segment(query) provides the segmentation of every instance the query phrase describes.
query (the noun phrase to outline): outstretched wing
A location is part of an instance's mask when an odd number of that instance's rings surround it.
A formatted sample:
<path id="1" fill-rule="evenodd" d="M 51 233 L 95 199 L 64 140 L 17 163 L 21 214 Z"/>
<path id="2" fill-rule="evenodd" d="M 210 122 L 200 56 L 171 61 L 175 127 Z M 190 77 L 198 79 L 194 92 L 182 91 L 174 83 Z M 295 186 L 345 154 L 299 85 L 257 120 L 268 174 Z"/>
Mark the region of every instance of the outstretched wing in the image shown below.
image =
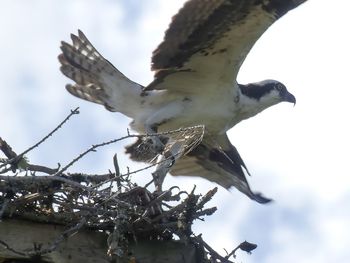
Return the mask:
<path id="1" fill-rule="evenodd" d="M 117 111 L 126 103 L 123 103 L 124 98 L 119 98 L 121 93 L 126 92 L 129 94 L 140 92 L 142 87 L 138 84 L 130 80 L 117 69 L 97 51 L 84 34 L 79 30 L 77 35 L 71 34 L 72 44 L 69 44 L 63 41 L 61 47 L 62 52 L 58 57 L 61 64 L 60 71 L 66 76 L 76 82 L 76 84 L 67 84 L 66 89 L 73 95 L 82 99 L 104 105 L 109 111 Z"/>
<path id="2" fill-rule="evenodd" d="M 246 178 L 244 170 L 249 174 L 244 162 L 235 147 L 230 142 L 226 134 L 213 137 L 205 136 L 201 144 L 185 156 L 182 157 L 176 161 L 170 172 L 172 175 L 187 176 L 198 176 L 214 182 L 228 189 L 234 187 L 252 199 L 260 203 L 267 203 L 271 201 L 271 199 L 265 198 L 261 194 L 252 192 Z"/>
<path id="3" fill-rule="evenodd" d="M 155 80 L 145 89 L 187 89 L 186 85 L 173 85 L 179 83 L 179 79 L 186 79 L 192 83 L 197 83 L 196 80 L 201 79 L 201 83 L 216 83 L 220 80 L 231 84 L 235 81 L 240 67 L 253 45 L 269 26 L 290 10 L 307 0 L 189 0 L 173 19 L 168 30 L 166 31 L 164 40 L 153 53 L 152 62 L 152 68 L 155 72 Z M 193 85 L 191 89 L 198 87 L 198 92 L 203 92 L 203 85 Z M 208 87 L 214 87 L 211 85 L 204 85 Z"/>

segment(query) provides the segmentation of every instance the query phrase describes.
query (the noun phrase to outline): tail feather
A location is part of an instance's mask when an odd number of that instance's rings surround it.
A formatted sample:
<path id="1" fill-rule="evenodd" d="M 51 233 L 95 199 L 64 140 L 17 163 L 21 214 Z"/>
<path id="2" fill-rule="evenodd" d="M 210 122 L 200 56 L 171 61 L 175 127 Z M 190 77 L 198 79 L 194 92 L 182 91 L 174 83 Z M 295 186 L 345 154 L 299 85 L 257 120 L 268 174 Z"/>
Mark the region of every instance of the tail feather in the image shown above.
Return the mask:
<path id="1" fill-rule="evenodd" d="M 60 70 L 65 76 L 76 82 L 76 84 L 70 84 L 66 85 L 66 89 L 73 95 L 82 99 L 104 105 L 109 111 L 119 111 L 130 117 L 132 113 L 131 109 L 133 104 L 134 99 L 136 104 L 137 96 L 141 92 L 142 86 L 130 80 L 125 76 L 100 54 L 83 33 L 79 30 L 77 35 L 71 34 L 72 44 L 61 41 L 61 47 L 62 53 L 57 57 L 61 65 Z M 125 101 L 125 93 L 130 101 Z"/>
<path id="2" fill-rule="evenodd" d="M 75 85 L 67 84 L 66 87 L 67 91 L 71 94 L 82 99 L 99 104 L 104 105 L 104 102 L 102 98 L 105 96 L 104 92 L 99 87 L 92 84 L 88 85 L 89 86 L 84 86 L 76 84 Z"/>
<path id="3" fill-rule="evenodd" d="M 103 57 L 94 47 L 81 30 L 78 30 L 78 36 L 71 34 L 71 38 L 73 43 L 73 46 L 81 53 L 92 59 L 103 58 Z"/>
<path id="4" fill-rule="evenodd" d="M 101 73 L 102 71 L 105 73 L 113 75 L 117 69 L 115 68 L 108 62 L 102 57 L 92 57 L 88 56 L 83 53 L 82 54 L 78 47 L 78 49 L 63 41 L 61 43 L 61 49 L 63 53 L 64 57 L 68 63 L 77 68 L 83 70 L 97 74 Z"/>
<path id="5" fill-rule="evenodd" d="M 74 66 L 69 62 L 67 61 L 65 57 L 61 54 L 59 58 L 60 63 L 62 64 L 60 69 L 63 74 L 67 77 L 74 80 L 77 84 L 82 85 L 87 85 L 93 83 L 97 84 L 97 85 L 101 86 L 101 83 L 96 83 L 98 79 L 95 74 L 94 74 L 89 71 L 84 70 Z"/>

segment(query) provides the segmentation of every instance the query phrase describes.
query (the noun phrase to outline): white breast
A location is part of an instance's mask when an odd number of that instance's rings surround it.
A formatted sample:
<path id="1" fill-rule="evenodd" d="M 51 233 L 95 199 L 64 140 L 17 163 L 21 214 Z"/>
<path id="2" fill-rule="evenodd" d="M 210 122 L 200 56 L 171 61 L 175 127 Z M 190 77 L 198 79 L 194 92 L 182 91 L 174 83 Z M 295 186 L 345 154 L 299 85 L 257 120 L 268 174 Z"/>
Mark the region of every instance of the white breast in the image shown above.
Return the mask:
<path id="1" fill-rule="evenodd" d="M 144 97 L 145 101 L 142 106 L 140 112 L 135 116 L 134 121 L 131 125 L 133 129 L 135 129 L 140 132 L 144 132 L 144 127 L 145 123 L 153 123 L 159 126 L 157 131 L 165 131 L 197 125 L 204 125 L 209 132 L 214 133 L 223 133 L 233 126 L 229 125 L 235 117 L 237 110 L 237 105 L 235 101 L 236 97 L 235 90 L 231 87 L 229 88 L 221 88 L 209 93 L 208 92 L 193 94 L 182 92 L 161 91 L 152 93 L 152 96 Z M 202 89 L 206 91 L 209 89 Z"/>

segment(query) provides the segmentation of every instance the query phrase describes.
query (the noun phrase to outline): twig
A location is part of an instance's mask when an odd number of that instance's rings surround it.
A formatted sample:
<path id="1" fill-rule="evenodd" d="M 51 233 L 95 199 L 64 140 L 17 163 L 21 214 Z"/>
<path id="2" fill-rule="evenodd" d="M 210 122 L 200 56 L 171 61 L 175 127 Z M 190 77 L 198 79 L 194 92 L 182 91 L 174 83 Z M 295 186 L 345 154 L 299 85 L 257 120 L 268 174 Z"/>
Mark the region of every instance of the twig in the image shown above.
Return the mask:
<path id="1" fill-rule="evenodd" d="M 208 251 L 212 258 L 220 260 L 221 263 L 235 263 L 231 261 L 224 257 L 223 257 L 220 255 L 213 249 L 202 239 L 201 235 L 197 235 L 199 236 L 195 236 L 193 239 L 199 243 L 201 245 Z M 216 262 L 215 260 L 214 262 Z"/>
<path id="2" fill-rule="evenodd" d="M 163 192 L 158 196 L 154 199 L 152 200 L 149 198 L 148 202 L 147 207 L 142 215 L 133 222 L 133 224 L 140 222 L 142 222 L 142 220 L 147 220 L 147 217 L 152 211 L 154 215 L 157 208 L 157 212 L 158 210 L 160 214 L 166 216 L 165 212 L 163 210 L 162 212 L 161 205 L 163 200 L 168 199 L 171 197 L 171 191 L 176 188 L 178 188 L 178 186 L 174 186 L 172 187 L 166 191 Z M 147 194 L 146 192 L 146 196 L 148 197 Z"/>
<path id="3" fill-rule="evenodd" d="M 200 217 L 205 216 L 209 216 L 216 212 L 217 211 L 217 207 L 213 207 L 211 208 L 205 209 L 195 213 L 195 215 L 196 219 L 200 219 Z"/>
<path id="4" fill-rule="evenodd" d="M 28 164 L 26 168 L 26 170 L 28 170 L 34 172 L 42 172 L 48 174 L 53 174 L 59 170 L 59 168 L 57 168 L 53 169 L 45 166 L 38 165 Z"/>
<path id="5" fill-rule="evenodd" d="M 113 174 L 109 174 L 111 173 L 105 174 L 94 174 L 94 175 L 78 173 L 67 173 L 69 174 L 64 174 L 69 178 L 70 178 L 74 181 L 80 182 L 91 183 L 97 184 L 101 182 L 104 182 L 112 177 L 114 178 L 116 176 Z"/>
<path id="6" fill-rule="evenodd" d="M 94 191 L 91 187 L 85 186 L 79 183 L 67 178 L 60 176 L 34 176 L 22 177 L 4 176 L 0 176 L 0 181 L 18 182 L 22 184 L 27 184 L 36 182 L 41 183 L 47 181 L 57 181 L 65 183 L 71 186 L 73 186 L 79 189 L 90 191 Z"/>
<path id="7" fill-rule="evenodd" d="M 7 143 L 7 142 L 0 137 L 0 150 L 4 153 L 7 158 L 8 159 L 13 159 L 17 157 L 17 155 Z M 10 171 L 11 169 L 14 173 L 16 169 L 12 164 L 10 168 L 5 170 L 4 172 Z M 1 162 L 4 164 L 0 165 L 0 168 L 7 165 L 8 160 Z M 0 169 L 0 173 L 2 172 Z"/>
<path id="8" fill-rule="evenodd" d="M 113 162 L 115 173 L 115 179 L 117 183 L 118 192 L 122 191 L 121 190 L 121 176 L 118 162 L 117 155 L 116 153 L 113 157 Z"/>
<path id="9" fill-rule="evenodd" d="M 58 126 L 42 139 L 37 143 L 30 147 L 26 150 L 17 156 L 10 159 L 6 162 L 0 165 L 0 169 L 1 168 L 7 165 L 15 162 L 22 158 L 22 157 L 30 151 L 37 147 L 51 136 L 59 129 L 74 115 L 79 114 L 79 107 L 75 108 L 77 109 L 71 110 L 71 112 Z"/>
<path id="10" fill-rule="evenodd" d="M 60 175 L 61 174 L 65 171 L 71 166 L 82 158 L 86 155 L 91 152 L 93 152 L 98 148 L 111 144 L 118 142 L 130 137 L 131 136 L 124 136 L 122 137 L 98 144 L 93 145 L 89 148 L 80 154 L 76 157 L 70 162 L 65 166 L 54 174 L 54 176 Z"/>
<path id="11" fill-rule="evenodd" d="M 44 166 L 31 164 L 26 162 L 23 166 L 19 167 L 26 171 L 29 171 L 34 173 L 37 172 L 41 172 L 47 174 L 53 174 L 59 170 L 59 167 L 54 169 Z M 10 168 L 0 170 L 0 174 L 4 174 L 11 170 L 13 171 L 14 173 L 17 168 L 10 167 Z"/>
<path id="12" fill-rule="evenodd" d="M 151 164 L 140 169 L 135 170 L 131 172 L 129 170 L 127 174 L 122 175 L 120 176 L 131 175 L 140 172 L 158 165 L 157 169 L 153 174 L 153 179 L 152 181 L 148 183 L 146 187 L 160 177 L 165 176 L 165 173 L 167 173 L 169 169 L 173 164 L 174 161 L 181 156 L 187 153 L 189 151 L 180 151 L 177 146 L 177 152 L 173 152 L 174 149 L 169 148 L 169 155 L 165 157 L 165 156 L 158 161 Z M 192 130 L 197 129 L 199 128 L 204 130 L 204 126 L 202 125 L 197 125 L 199 126 L 194 126 L 185 128 L 181 128 L 176 130 L 171 131 L 152 134 L 140 135 L 136 135 L 136 137 L 145 136 L 156 136 L 165 135 Z M 131 135 L 129 136 L 133 136 L 135 135 Z"/>
<path id="13" fill-rule="evenodd" d="M 209 202 L 216 193 L 218 189 L 216 186 L 215 188 L 214 188 L 206 193 L 197 204 L 198 209 L 202 209 L 207 202 Z"/>
<path id="14" fill-rule="evenodd" d="M 79 111 L 79 107 L 78 107 L 73 110 L 71 110 L 70 114 L 54 129 L 47 135 L 37 143 L 20 154 L 19 153 L 18 157 L 22 157 L 27 153 L 37 147 L 45 141 L 50 137 L 58 130 L 74 115 L 76 115 L 80 113 Z"/>
<path id="15" fill-rule="evenodd" d="M 120 177 L 123 177 L 132 175 L 140 172 L 151 168 L 159 164 L 166 162 L 170 161 L 169 160 L 168 158 L 165 158 L 160 161 L 153 163 L 144 167 L 130 172 L 129 170 L 127 173 L 125 173 L 120 175 Z M 99 187 L 103 184 L 113 181 L 117 180 L 117 178 L 115 177 L 113 178 L 111 178 L 101 183 L 92 187 L 97 188 Z M 153 179 L 148 183 L 147 183 L 145 187 L 147 188 L 150 184 L 154 182 L 154 179 Z M 120 138 L 120 140 L 127 138 L 127 136 Z M 179 152 L 178 154 L 180 154 Z"/>
<path id="16" fill-rule="evenodd" d="M 11 159 L 16 157 L 17 155 L 7 143 L 7 142 L 0 137 L 0 149 L 5 155 L 8 159 Z"/>
<path id="17" fill-rule="evenodd" d="M 61 180 L 61 177 L 62 178 L 73 181 L 74 182 L 97 183 L 104 182 L 110 178 L 111 176 L 110 174 L 92 175 L 83 174 L 77 173 L 73 173 L 71 174 L 67 174 L 63 175 L 66 177 L 58 176 L 59 177 L 48 176 L 14 176 L 0 175 L 0 181 L 7 181 L 11 183 L 20 183 L 24 185 L 26 184 L 33 183 L 43 183 L 46 181 L 53 181 L 57 180 L 59 181 L 66 182 L 66 180 Z"/>
<path id="18" fill-rule="evenodd" d="M 54 169 L 43 166 L 38 165 L 26 164 L 26 169 L 32 171 L 37 171 L 42 172 L 56 176 L 56 175 L 60 175 L 75 163 L 89 153 L 94 151 L 98 148 L 124 140 L 128 138 L 138 137 L 136 138 L 144 137 L 166 135 L 197 129 L 197 128 L 204 129 L 205 126 L 199 125 L 197 126 L 193 126 L 170 131 L 151 134 L 131 134 L 128 130 L 128 135 L 123 137 L 105 142 L 99 144 L 93 145 L 87 150 L 80 154 L 69 163 L 61 169 L 58 168 Z M 18 155 L 12 151 L 11 147 L 3 140 L 0 141 L 0 148 L 2 151 L 4 147 L 7 154 L 8 160 L 4 162 L 0 165 L 0 168 L 5 167 L 6 165 L 15 163 L 27 153 L 33 149 L 37 147 L 55 133 L 59 129 L 69 120 L 72 115 L 80 113 L 77 108 L 73 110 L 72 109 L 70 114 L 51 132 L 36 144 L 25 151 Z M 150 168 L 158 164 L 169 161 L 167 157 L 159 162 L 128 173 L 128 175 L 134 174 Z M 0 171 L 0 173 L 4 173 L 10 170 L 16 170 L 12 166 L 11 168 Z M 118 180 L 113 178 L 109 181 Z M 121 178 L 127 174 L 123 174 L 125 175 L 120 175 Z M 181 153 L 176 154 L 180 155 Z"/>
<path id="19" fill-rule="evenodd" d="M 239 249 L 240 249 L 248 253 L 252 253 L 250 252 L 258 247 L 256 246 L 258 245 L 245 241 L 240 244 L 234 249 L 233 249 L 231 253 L 230 253 L 226 256 L 224 257 L 227 259 L 232 256 L 235 258 L 236 256 L 235 257 L 235 252 Z"/>
<path id="20" fill-rule="evenodd" d="M 118 142 L 126 139 L 129 138 L 137 137 L 137 138 L 141 137 L 156 136 L 172 134 L 174 133 L 181 132 L 198 128 L 202 128 L 203 130 L 204 125 L 197 125 L 199 126 L 195 126 L 184 128 L 182 128 L 175 130 L 164 132 L 149 134 L 138 134 L 140 135 L 134 134 L 129 134 L 125 136 L 105 142 L 98 144 L 93 145 L 85 151 L 80 154 L 69 163 L 60 170 L 55 173 L 54 175 L 59 175 L 63 173 L 65 171 L 71 166 L 79 160 L 89 153 L 94 151 L 98 148 Z M 156 164 L 152 164 L 152 165 L 146 167 L 132 172 L 127 174 L 130 174 L 136 173 L 154 166 Z"/>
<path id="21" fill-rule="evenodd" d="M 183 211 L 183 210 L 185 207 L 187 203 L 187 202 L 183 201 L 185 202 L 183 202 L 175 207 L 172 208 L 166 211 L 165 211 L 161 214 L 157 216 L 152 219 L 151 220 L 152 223 L 154 223 L 167 216 L 174 213 L 176 211 Z"/>

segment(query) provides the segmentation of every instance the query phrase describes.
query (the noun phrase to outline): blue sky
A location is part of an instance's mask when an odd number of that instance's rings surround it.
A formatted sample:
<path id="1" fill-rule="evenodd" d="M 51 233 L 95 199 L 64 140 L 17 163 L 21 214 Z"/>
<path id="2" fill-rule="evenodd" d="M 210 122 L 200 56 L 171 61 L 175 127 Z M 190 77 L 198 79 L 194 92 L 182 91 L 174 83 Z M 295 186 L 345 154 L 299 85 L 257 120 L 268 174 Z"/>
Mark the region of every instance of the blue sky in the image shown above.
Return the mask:
<path id="1" fill-rule="evenodd" d="M 348 167 L 350 143 L 349 134 L 350 93 L 348 77 L 350 65 L 349 0 L 310 0 L 305 4 L 291 12 L 271 27 L 257 43 L 243 65 L 238 80 L 244 83 L 270 78 L 281 80 L 297 98 L 297 105 L 281 104 L 267 110 L 261 114 L 234 127 L 229 133 L 230 139 L 239 150 L 251 172 L 250 182 L 253 188 L 274 199 L 275 203 L 265 206 L 254 203 L 236 191 L 228 192 L 222 188 L 211 203 L 219 208 L 218 212 L 204 222 L 197 222 L 194 228 L 197 233 L 203 233 L 205 240 L 222 253 L 224 248 L 229 250 L 245 239 L 259 245 L 252 255 L 239 254 L 239 262 L 318 262 L 347 262 L 350 257 L 348 246 L 350 242 L 350 176 Z M 121 1 L 64 0 L 56 1 L 41 0 L 34 1 L 4 0 L 0 12 L 0 47 L 2 51 L 0 63 L 0 136 L 9 142 L 16 151 L 20 152 L 41 138 L 67 115 L 70 109 L 80 106 L 81 114 L 75 117 L 50 140 L 28 155 L 31 162 L 54 167 L 59 162 L 64 164 L 92 144 L 125 135 L 129 120 L 119 114 L 111 113 L 96 105 L 75 99 L 65 91 L 64 86 L 70 81 L 61 75 L 57 58 L 61 40 L 69 41 L 69 34 L 81 29 L 103 55 L 131 79 L 145 85 L 153 79 L 150 70 L 150 54 L 161 40 L 171 17 L 184 2 L 175 0 Z M 112 154 L 118 153 L 121 169 L 142 167 L 131 163 L 123 153 L 123 146 L 131 141 L 109 146 L 92 154 L 73 167 L 70 171 L 104 172 L 112 167 Z M 168 177 L 165 182 L 168 186 L 176 184 L 188 190 L 197 183 L 197 190 L 204 192 L 215 185 L 197 178 L 189 179 Z M 148 173 L 133 176 L 140 183 L 150 180 Z"/>

